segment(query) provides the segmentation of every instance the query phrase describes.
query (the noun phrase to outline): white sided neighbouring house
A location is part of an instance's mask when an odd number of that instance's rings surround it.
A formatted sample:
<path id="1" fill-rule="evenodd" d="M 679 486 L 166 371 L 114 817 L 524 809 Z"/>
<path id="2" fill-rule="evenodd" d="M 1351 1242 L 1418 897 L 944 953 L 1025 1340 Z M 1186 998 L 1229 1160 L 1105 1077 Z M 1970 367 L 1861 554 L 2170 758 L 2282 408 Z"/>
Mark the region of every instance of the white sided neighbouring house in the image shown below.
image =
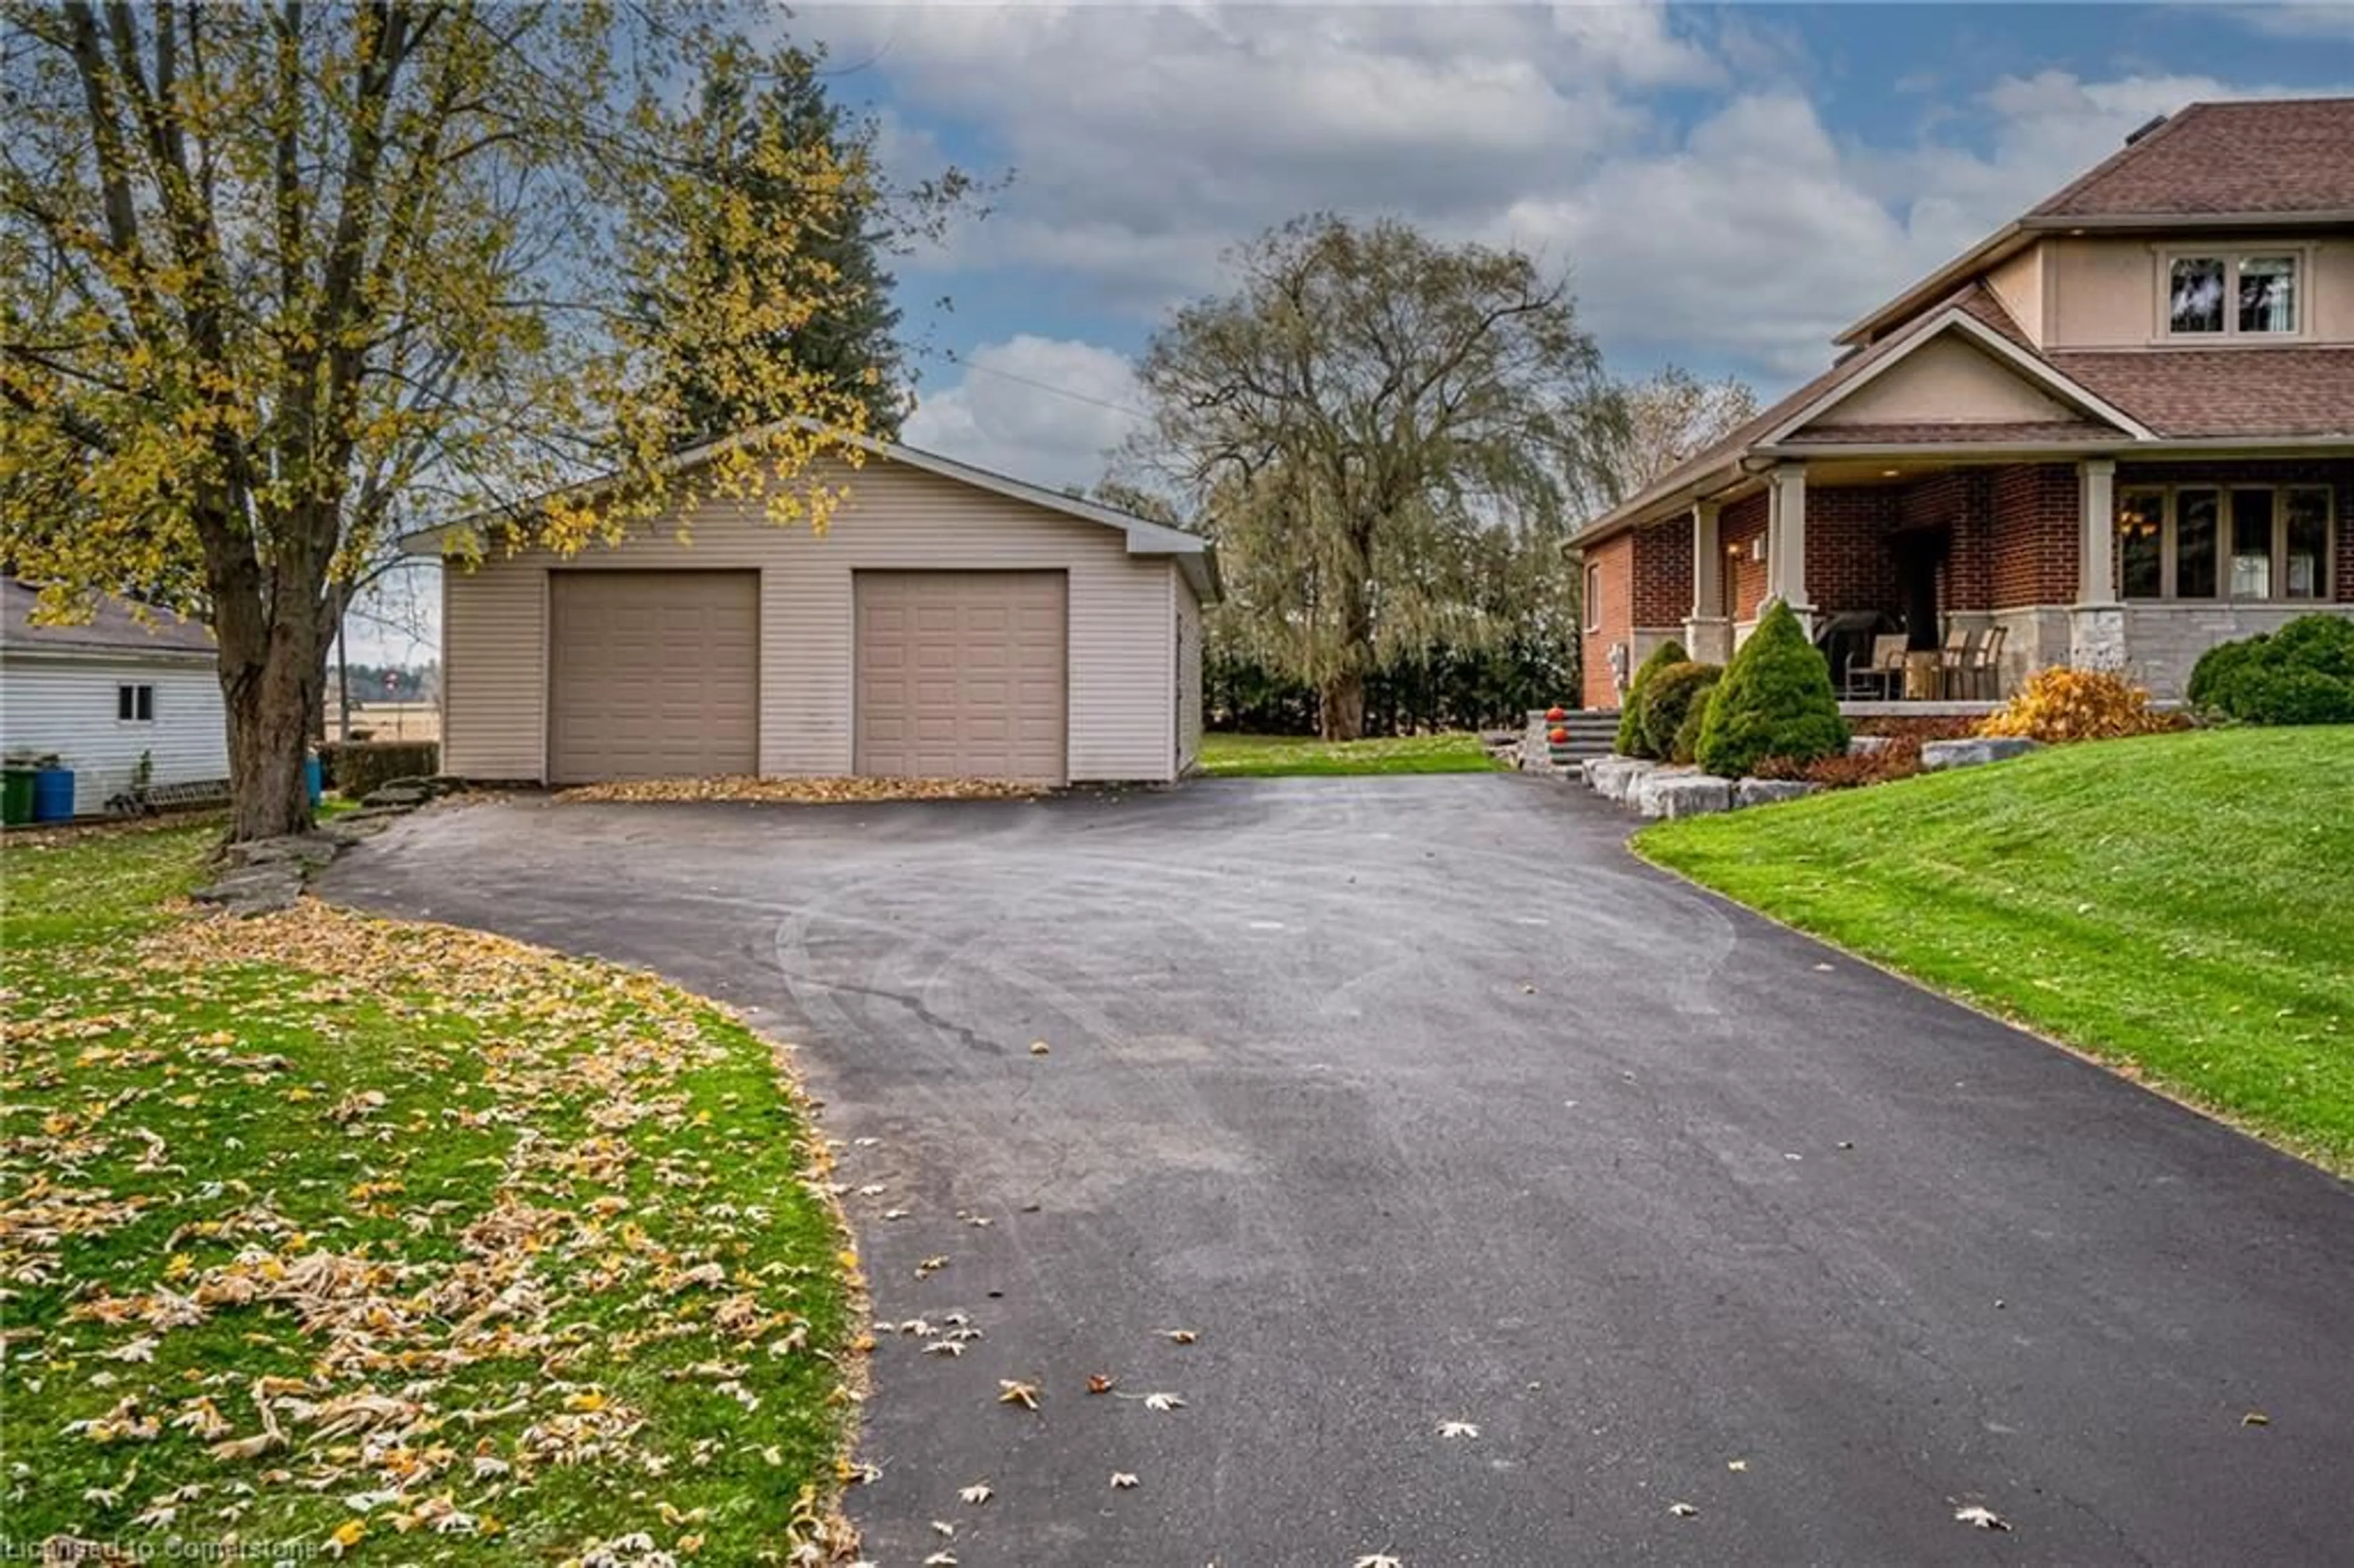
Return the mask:
<path id="1" fill-rule="evenodd" d="M 212 636 L 204 626 L 156 610 L 143 621 L 128 601 L 102 597 L 89 621 L 76 625 L 34 625 L 35 588 L 12 579 L 0 582 L 0 756 L 54 756 L 74 774 L 73 810 L 77 816 L 102 812 L 109 800 L 130 788 L 146 758 L 149 783 L 159 786 L 225 779 L 228 776 L 224 708 Z"/>
<path id="2" fill-rule="evenodd" d="M 759 501 L 714 498 L 640 526 L 624 541 L 563 556 L 537 547 L 513 551 L 486 528 L 478 564 L 466 564 L 474 520 L 410 536 L 404 549 L 442 556 L 442 771 L 457 778 L 552 784 L 729 775 L 1001 779 L 1044 783 L 1175 779 L 1193 762 L 1201 732 L 1201 607 L 1217 593 L 1210 546 L 1198 535 L 896 444 L 860 440 L 861 467 L 825 459 L 811 478 L 849 492 L 823 535 L 766 521 Z"/>

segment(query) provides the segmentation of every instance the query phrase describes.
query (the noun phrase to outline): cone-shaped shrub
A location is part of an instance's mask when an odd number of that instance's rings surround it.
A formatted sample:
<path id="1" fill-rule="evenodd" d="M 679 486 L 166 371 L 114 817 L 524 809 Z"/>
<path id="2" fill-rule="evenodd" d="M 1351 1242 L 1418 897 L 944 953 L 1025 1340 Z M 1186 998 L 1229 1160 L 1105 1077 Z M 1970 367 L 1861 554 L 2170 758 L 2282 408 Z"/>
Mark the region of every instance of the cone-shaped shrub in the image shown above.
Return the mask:
<path id="1" fill-rule="evenodd" d="M 1777 600 L 1770 607 L 1712 689 L 1698 739 L 1695 760 L 1709 773 L 1731 779 L 1749 775 L 1760 759 L 1770 757 L 1799 763 L 1844 752 L 1850 730 L 1839 712 L 1825 659 L 1808 641 L 1797 620 L 1786 603 Z"/>
<path id="2" fill-rule="evenodd" d="M 1623 698 L 1621 717 L 1612 748 L 1617 754 L 1628 757 L 1656 757 L 1646 749 L 1641 719 L 1643 695 L 1651 677 L 1666 666 L 1688 661 L 1688 655 L 1679 641 L 1670 638 L 1657 647 L 1636 672 Z"/>
<path id="3" fill-rule="evenodd" d="M 1667 761 L 1690 760 L 1689 753 L 1680 760 L 1676 755 L 1676 738 L 1690 712 L 1705 702 L 1708 691 L 1722 675 L 1721 666 L 1688 662 L 1667 666 L 1655 673 L 1645 690 L 1640 715 L 1646 756 Z"/>

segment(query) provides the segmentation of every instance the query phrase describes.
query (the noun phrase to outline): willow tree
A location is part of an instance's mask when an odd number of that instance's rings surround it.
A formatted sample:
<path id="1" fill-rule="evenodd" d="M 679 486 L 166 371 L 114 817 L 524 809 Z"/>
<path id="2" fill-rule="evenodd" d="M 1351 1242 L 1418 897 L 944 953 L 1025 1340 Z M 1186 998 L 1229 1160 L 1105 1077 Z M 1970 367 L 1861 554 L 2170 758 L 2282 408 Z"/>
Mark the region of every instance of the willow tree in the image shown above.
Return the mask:
<path id="1" fill-rule="evenodd" d="M 1234 291 L 1182 308 L 1149 345 L 1139 370 L 1152 418 L 1128 454 L 1178 487 L 1219 546 L 1230 607 L 1222 622 L 1252 638 L 1262 659 L 1318 690 L 1320 729 L 1331 739 L 1363 734 L 1366 679 L 1385 655 L 1512 633 L 1463 573 L 1495 552 L 1479 546 L 1483 530 L 1557 537 L 1617 405 L 1564 281 L 1522 253 L 1441 244 L 1403 224 L 1312 216 L 1271 231 L 1230 257 Z"/>
<path id="2" fill-rule="evenodd" d="M 407 522 L 460 510 L 504 516 L 503 542 L 576 550 L 714 491 L 759 501 L 774 522 L 821 524 L 838 498 L 810 466 L 865 418 L 864 405 L 822 374 L 766 350 L 832 304 L 839 270 L 809 263 L 864 177 L 827 141 L 716 123 L 688 88 L 716 59 L 740 66 L 773 16 L 763 7 L 502 4 L 387 0 L 318 5 L 9 4 L 0 49 L 8 122 L 0 164 L 0 554 L 66 619 L 104 590 L 196 611 L 215 630 L 227 708 L 234 840 L 306 829 L 302 750 L 345 590 Z M 696 463 L 680 462 L 687 387 L 716 388 L 764 428 Z"/>

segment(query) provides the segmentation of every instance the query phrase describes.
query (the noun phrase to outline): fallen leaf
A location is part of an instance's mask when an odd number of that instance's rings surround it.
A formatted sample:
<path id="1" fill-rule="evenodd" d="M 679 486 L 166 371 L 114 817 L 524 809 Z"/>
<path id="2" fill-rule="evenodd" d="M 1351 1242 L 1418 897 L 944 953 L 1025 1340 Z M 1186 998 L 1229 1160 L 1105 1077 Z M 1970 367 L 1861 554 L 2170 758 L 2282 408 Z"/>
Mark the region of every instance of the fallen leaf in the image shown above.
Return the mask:
<path id="1" fill-rule="evenodd" d="M 1049 1054 L 1051 1048 L 1045 1040 L 1037 1040 L 1033 1042 L 1029 1047 L 1029 1054 L 1034 1056 L 1044 1056 Z"/>
<path id="2" fill-rule="evenodd" d="M 967 1348 L 962 1340 L 934 1340 L 923 1346 L 920 1353 L 928 1355 L 945 1355 L 952 1358 L 961 1356 Z"/>
<path id="3" fill-rule="evenodd" d="M 1087 1380 L 1087 1392 L 1091 1394 L 1100 1394 L 1109 1393 L 1116 1385 L 1117 1379 L 1107 1373 L 1095 1373 L 1088 1376 Z"/>
<path id="4" fill-rule="evenodd" d="M 1165 1338 L 1179 1345 L 1192 1345 L 1197 1341 L 1198 1334 L 1194 1330 L 1183 1329 L 1174 1329 L 1162 1331 Z"/>
<path id="5" fill-rule="evenodd" d="M 1478 1425 L 1467 1421 L 1456 1420 L 1444 1420 L 1437 1425 L 1437 1435 L 1445 1438 L 1475 1439 L 1480 1435 Z"/>
<path id="6" fill-rule="evenodd" d="M 979 1505 L 987 1503 L 994 1495 L 991 1487 L 984 1482 L 978 1482 L 961 1488 L 959 1494 L 961 1500 L 967 1504 Z"/>
<path id="7" fill-rule="evenodd" d="M 1016 1404 L 1032 1411 L 1038 1409 L 1038 1391 L 1034 1385 L 1013 1380 L 1001 1380 L 1001 1393 L 997 1402 Z"/>
<path id="8" fill-rule="evenodd" d="M 1678 1517 L 1692 1517 L 1697 1515 L 1700 1511 L 1696 1506 L 1681 1501 L 1670 1502 L 1669 1510 L 1671 1515 Z"/>
<path id="9" fill-rule="evenodd" d="M 1981 1505 L 1971 1504 L 1957 1509 L 1954 1516 L 1955 1520 L 1982 1530 L 2006 1531 L 2009 1531 L 2010 1525 L 1999 1515 Z"/>
<path id="10" fill-rule="evenodd" d="M 1143 1396 L 1142 1403 L 1146 1409 L 1163 1412 L 1183 1407 L 1185 1403 L 1182 1398 L 1173 1393 L 1155 1391 Z"/>
<path id="11" fill-rule="evenodd" d="M 1727 1469 L 1735 1472 L 1745 1472 L 1748 1468 L 1747 1460 L 1739 1458 L 1727 1461 Z"/>
<path id="12" fill-rule="evenodd" d="M 1113 1471 L 1110 1478 L 1110 1486 L 1116 1489 L 1129 1489 L 1137 1488 L 1140 1484 L 1138 1477 L 1132 1473 Z"/>
<path id="13" fill-rule="evenodd" d="M 2242 1425 L 2246 1426 L 2266 1426 L 2270 1425 L 2269 1416 L 2261 1411 L 2250 1411 L 2242 1416 Z"/>
<path id="14" fill-rule="evenodd" d="M 943 1550 L 933 1553 L 923 1560 L 924 1568 L 954 1568 L 959 1560 L 952 1552 Z"/>
<path id="15" fill-rule="evenodd" d="M 1405 1568 L 1402 1560 L 1387 1553 L 1372 1553 L 1361 1557 L 1352 1564 L 1352 1568 Z"/>

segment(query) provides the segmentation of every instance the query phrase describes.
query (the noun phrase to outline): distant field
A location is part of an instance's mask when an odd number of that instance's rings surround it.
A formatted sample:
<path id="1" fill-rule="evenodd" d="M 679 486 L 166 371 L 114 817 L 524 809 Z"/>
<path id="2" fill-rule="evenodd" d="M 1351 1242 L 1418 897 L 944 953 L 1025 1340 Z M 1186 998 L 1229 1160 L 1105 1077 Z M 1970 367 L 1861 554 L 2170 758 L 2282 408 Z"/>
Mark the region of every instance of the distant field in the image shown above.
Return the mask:
<path id="1" fill-rule="evenodd" d="M 440 738 L 440 715 L 437 705 L 432 702 L 355 704 L 351 711 L 351 723 L 355 739 L 363 730 L 369 732 L 366 738 L 377 740 L 437 741 Z M 331 737 L 342 734 L 341 711 L 331 699 L 327 706 L 326 732 Z"/>

